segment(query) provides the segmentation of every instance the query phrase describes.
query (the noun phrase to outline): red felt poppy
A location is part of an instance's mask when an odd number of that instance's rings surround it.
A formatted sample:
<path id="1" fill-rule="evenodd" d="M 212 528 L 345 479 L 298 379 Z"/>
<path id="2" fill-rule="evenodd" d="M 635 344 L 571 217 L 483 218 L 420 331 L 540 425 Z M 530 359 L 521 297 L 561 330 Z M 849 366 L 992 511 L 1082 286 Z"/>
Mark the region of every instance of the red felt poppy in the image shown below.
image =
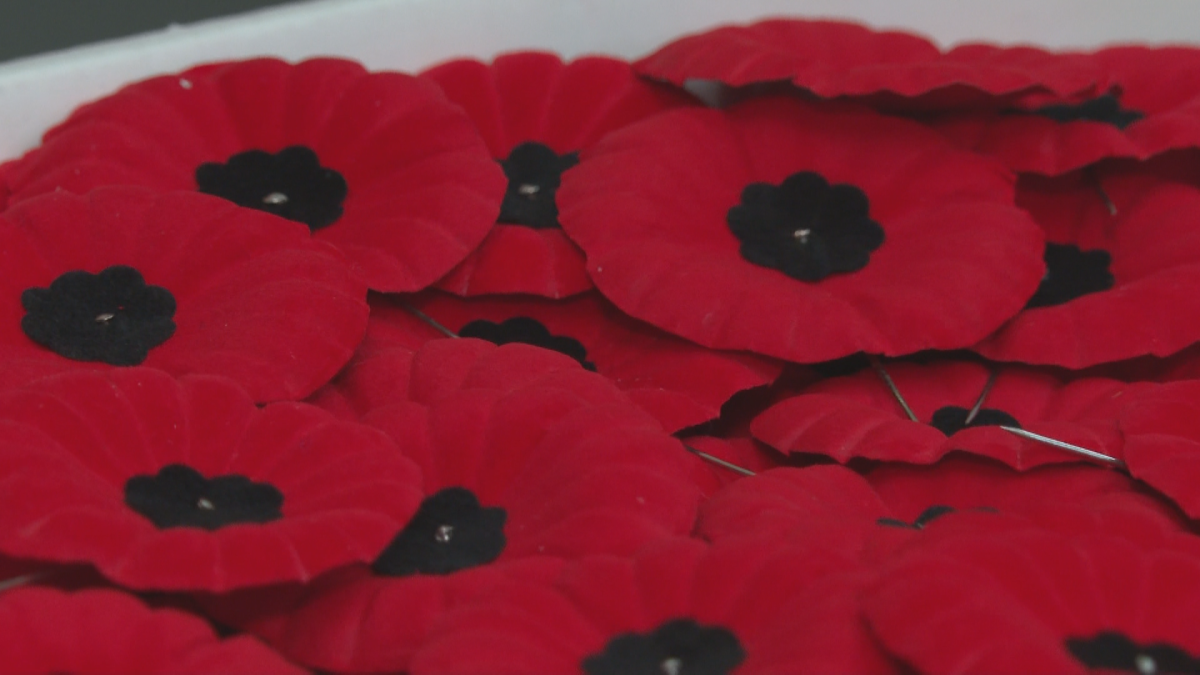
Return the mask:
<path id="1" fill-rule="evenodd" d="M 430 293 L 411 299 L 413 306 L 453 332 L 498 343 L 521 342 L 559 351 L 578 360 L 583 366 L 609 378 L 636 403 L 660 421 L 669 433 L 717 418 L 724 403 L 737 392 L 770 383 L 783 369 L 778 362 L 749 354 L 723 353 L 705 349 L 626 316 L 594 291 L 561 301 L 524 297 L 461 299 L 441 293 Z"/>
<path id="2" fill-rule="evenodd" d="M 247 207 L 271 212 L 306 224 L 317 238 L 340 248 L 372 289 L 409 292 L 429 285 L 466 257 L 483 239 L 497 215 L 506 181 L 468 118 L 431 83 L 401 73 L 369 73 L 357 63 L 336 59 L 315 59 L 292 65 L 272 58 L 202 66 L 132 84 L 110 96 L 85 106 L 45 135 L 43 143 L 5 173 L 13 202 L 59 189 L 82 193 L 99 185 L 132 184 L 163 190 L 197 190 L 218 195 Z"/>
<path id="3" fill-rule="evenodd" d="M 1200 147 L 1200 50 L 1186 47 L 1151 48 L 1142 46 L 1126 46 L 1104 49 L 1088 56 L 1105 74 L 1113 89 L 1099 96 L 1032 96 L 1017 109 L 985 113 L 954 114 L 932 121 L 933 125 L 960 145 L 996 157 L 1014 170 L 1056 176 L 1111 157 L 1143 159 L 1174 149 Z"/>
<path id="4" fill-rule="evenodd" d="M 414 355 L 407 398 L 373 410 L 363 419 L 395 436 L 405 454 L 424 469 L 426 498 L 418 512 L 371 567 L 354 566 L 334 573 L 307 587 L 292 586 L 237 594 L 212 600 L 213 612 L 222 620 L 258 634 L 297 662 L 327 670 L 402 671 L 433 625 L 464 599 L 505 579 L 545 580 L 558 564 L 553 558 L 573 558 L 596 553 L 628 554 L 650 541 L 691 531 L 700 494 L 687 478 L 690 460 L 685 449 L 601 376 L 585 371 L 566 356 L 524 345 L 495 346 L 473 339 L 432 341 Z"/>
<path id="5" fill-rule="evenodd" d="M 367 325 L 366 287 L 349 272 L 344 258 L 328 245 L 311 239 L 302 226 L 203 195 L 180 192 L 157 195 L 143 188 L 114 187 L 97 190 L 83 197 L 60 193 L 27 200 L 8 209 L 0 220 L 0 367 L 0 379 L 12 385 L 49 373 L 82 369 L 92 370 L 143 364 L 178 375 L 194 373 L 230 376 L 260 402 L 303 398 L 330 379 L 351 356 Z"/>
<path id="6" fill-rule="evenodd" d="M 682 86 L 689 80 L 716 80 L 731 86 L 788 81 L 823 98 L 890 93 L 906 98 L 955 93 L 952 99 L 987 100 L 970 94 L 1004 95 L 1039 89 L 1065 95 L 1091 89 L 1100 78 L 1100 70 L 1084 58 L 1055 54 L 1029 47 L 1002 48 L 979 44 L 959 46 L 943 54 L 931 41 L 916 35 L 892 31 L 878 32 L 860 24 L 823 20 L 771 19 L 743 26 L 724 26 L 675 40 L 633 64 L 638 73 Z"/>
<path id="7" fill-rule="evenodd" d="M 1153 386 L 1095 377 L 1069 378 L 1051 371 L 1018 366 L 986 365 L 969 361 L 945 361 L 926 364 L 896 362 L 884 366 L 919 421 L 910 421 L 882 380 L 871 370 L 818 382 L 798 395 L 775 404 L 752 421 L 751 429 L 754 437 L 783 452 L 823 453 L 843 463 L 858 457 L 929 465 L 955 449 L 986 456 L 1021 470 L 1049 463 L 1084 461 L 1084 457 L 1010 434 L 999 426 L 1016 427 L 1119 459 L 1122 455 L 1122 438 L 1117 428 L 1117 416 L 1129 394 Z M 966 418 L 994 372 L 996 378 L 977 416 L 967 425 Z"/>
<path id="8" fill-rule="evenodd" d="M 1022 178 L 1017 193 L 1018 204 L 1027 209 L 1046 232 L 1047 275 L 1027 309 L 974 349 L 987 358 L 1077 368 L 1146 355 L 1167 356 L 1200 340 L 1200 297 L 1193 291 L 1200 283 L 1200 231 L 1193 225 L 1200 214 L 1200 189 L 1143 175 L 1118 173 L 1100 175 L 1083 172 L 1056 179 Z"/>
<path id="9" fill-rule="evenodd" d="M 0 629 L 7 639 L 0 641 L 0 657 L 7 671 L 26 673 L 162 673 L 205 672 L 266 674 L 271 673 L 299 674 L 304 672 L 250 637 L 240 636 L 221 641 L 203 619 L 172 609 L 151 610 L 133 596 L 114 590 L 90 590 L 70 593 L 48 588 L 30 587 L 0 593 Z"/>
<path id="10" fill-rule="evenodd" d="M 626 313 L 708 347 L 747 350 L 801 362 L 828 360 L 860 351 L 895 355 L 930 348 L 956 348 L 982 338 L 1024 305 L 1042 275 L 1042 235 L 1030 218 L 1012 205 L 1012 177 L 989 160 L 955 151 L 917 124 L 842 104 L 812 105 L 788 98 L 757 99 L 728 111 L 689 109 L 667 112 L 610 134 L 584 153 L 581 165 L 566 175 L 559 196 L 563 228 L 588 254 L 589 270 L 600 291 Z"/>
<path id="11" fill-rule="evenodd" d="M 1200 512 L 1200 501 L 1194 488 L 1200 467 L 1200 428 L 1197 424 L 1197 403 L 1200 399 L 1200 382 L 1192 381 L 1171 382 L 1132 398 L 1120 415 L 1120 428 L 1126 438 L 1126 460 L 1130 473 L 1164 494 L 1190 516 L 1196 518 Z"/>
<path id="12" fill-rule="evenodd" d="M 411 672 L 418 675 L 467 672 L 510 673 L 587 673 L 591 675 L 661 672 L 749 673 L 812 672 L 897 673 L 896 667 L 873 643 L 860 621 L 855 596 L 862 577 L 838 572 L 819 552 L 787 547 L 762 539 L 737 546 L 711 547 L 692 540 L 667 540 L 648 547 L 632 558 L 595 556 L 567 565 L 554 587 L 515 583 L 500 586 L 449 614 L 414 659 Z"/>
<path id="13" fill-rule="evenodd" d="M 133 588 L 175 590 L 223 590 L 274 582 L 309 579 L 325 570 L 378 555 L 400 524 L 408 521 L 421 499 L 421 474 L 384 434 L 364 426 L 337 421 L 318 409 L 297 403 L 276 403 L 260 409 L 229 379 L 190 375 L 178 380 L 153 369 L 134 368 L 105 372 L 75 372 L 49 377 L 0 396 L 0 548 L 5 554 L 54 561 L 91 563 L 114 582 Z"/>
<path id="14" fill-rule="evenodd" d="M 1196 670 L 1200 653 L 1200 633 L 1197 629 L 1200 594 L 1200 553 L 1180 547 L 1148 549 L 1117 537 L 1069 537 L 1043 531 L 1023 530 L 1005 536 L 936 538 L 927 545 L 911 548 L 864 600 L 865 613 L 872 630 L 888 651 L 921 672 L 1052 672 L 1056 673 L 1113 672 L 1187 672 Z"/>
<path id="15" fill-rule="evenodd" d="M 502 164 L 509 182 L 500 217 L 481 246 L 437 284 L 439 288 L 464 296 L 516 292 L 559 299 L 592 288 L 582 252 L 564 236 L 558 224 L 555 195 L 562 174 L 576 164 L 579 152 L 610 131 L 663 110 L 684 105 L 689 99 L 669 88 L 657 86 L 638 78 L 624 60 L 589 55 L 566 63 L 555 54 L 540 52 L 520 52 L 502 55 L 489 64 L 471 59 L 454 60 L 426 70 L 419 76 L 437 83 L 451 101 L 463 107 L 483 136 L 493 157 Z"/>

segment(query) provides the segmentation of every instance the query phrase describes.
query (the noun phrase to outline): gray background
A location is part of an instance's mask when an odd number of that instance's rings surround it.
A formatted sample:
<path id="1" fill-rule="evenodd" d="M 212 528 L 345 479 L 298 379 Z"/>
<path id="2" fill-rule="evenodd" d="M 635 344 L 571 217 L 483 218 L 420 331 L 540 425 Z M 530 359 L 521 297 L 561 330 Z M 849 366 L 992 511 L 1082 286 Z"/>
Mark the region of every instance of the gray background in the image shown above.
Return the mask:
<path id="1" fill-rule="evenodd" d="M 0 62 L 34 54 L 163 28 L 173 23 L 186 23 L 271 6 L 287 4 L 296 0 L 0 0 Z"/>

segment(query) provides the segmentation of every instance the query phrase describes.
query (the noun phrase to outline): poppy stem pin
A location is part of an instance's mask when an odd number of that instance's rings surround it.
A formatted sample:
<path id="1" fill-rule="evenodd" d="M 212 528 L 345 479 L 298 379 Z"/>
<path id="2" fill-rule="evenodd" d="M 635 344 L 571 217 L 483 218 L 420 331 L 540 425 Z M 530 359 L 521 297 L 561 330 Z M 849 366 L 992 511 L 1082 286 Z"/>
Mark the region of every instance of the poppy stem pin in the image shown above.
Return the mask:
<path id="1" fill-rule="evenodd" d="M 690 452 L 704 460 L 743 475 L 751 477 L 757 474 L 754 472 L 699 450 L 684 443 L 684 447 Z"/>
<path id="2" fill-rule="evenodd" d="M 17 576 L 6 580 L 0 581 L 0 593 L 22 586 L 32 582 L 36 582 L 41 580 L 45 577 L 49 576 L 50 572 L 33 572 L 26 574 Z"/>
<path id="3" fill-rule="evenodd" d="M 423 312 L 417 309 L 410 304 L 405 302 L 398 303 L 406 310 L 422 321 L 447 337 L 452 338 L 458 338 L 461 337 Z"/>
<path id="4" fill-rule="evenodd" d="M 996 381 L 998 374 L 996 371 L 992 371 L 989 376 L 979 396 L 965 419 L 964 425 L 969 425 L 977 416 Z"/>
<path id="5" fill-rule="evenodd" d="M 1037 434 L 1019 428 L 1008 426 L 999 426 L 1003 430 L 1026 439 L 1041 443 L 1088 457 L 1108 464 L 1116 468 L 1125 469 L 1125 463 L 1119 459 L 1075 445 Z"/>
<path id="6" fill-rule="evenodd" d="M 1118 213 L 1118 209 L 1105 189 L 1094 167 L 1088 167 L 1085 171 L 1085 175 L 1092 184 L 1103 203 L 1110 216 L 1115 217 Z"/>
<path id="7" fill-rule="evenodd" d="M 874 356 L 868 356 L 869 363 L 890 391 L 901 407 L 910 421 L 919 422 L 918 418 L 907 403 L 895 384 L 891 377 L 883 367 L 878 358 Z"/>

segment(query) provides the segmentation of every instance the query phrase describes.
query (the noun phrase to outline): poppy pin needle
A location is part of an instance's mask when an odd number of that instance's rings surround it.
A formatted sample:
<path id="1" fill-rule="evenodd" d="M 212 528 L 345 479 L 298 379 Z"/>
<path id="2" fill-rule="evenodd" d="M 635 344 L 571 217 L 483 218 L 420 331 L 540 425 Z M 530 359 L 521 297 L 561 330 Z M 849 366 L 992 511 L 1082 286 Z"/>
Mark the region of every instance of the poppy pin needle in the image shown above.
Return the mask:
<path id="1" fill-rule="evenodd" d="M 43 572 L 35 572 L 0 581 L 0 593 L 26 584 L 32 582 L 37 581 L 47 574 Z"/>
<path id="2" fill-rule="evenodd" d="M 451 338 L 458 338 L 458 335 L 426 314 L 409 304 L 404 302 L 398 303 L 406 310 L 428 325 L 444 335 Z"/>
<path id="3" fill-rule="evenodd" d="M 975 418 L 978 414 L 991 390 L 995 383 L 997 376 L 997 372 L 993 371 L 989 375 L 988 379 L 973 406 L 965 419 L 964 425 L 969 425 Z"/>
<path id="4" fill-rule="evenodd" d="M 749 470 L 721 459 L 712 455 L 703 452 L 684 443 L 684 447 L 690 452 L 704 460 L 745 476 L 756 476 L 755 472 Z"/>
<path id="5" fill-rule="evenodd" d="M 1125 468 L 1124 462 L 1116 458 L 1075 445 L 1044 436 L 1019 428 L 1007 426 L 1000 426 L 1001 429 L 1018 436 L 1037 442 L 1068 451 L 1103 462 L 1118 468 Z"/>
<path id="6" fill-rule="evenodd" d="M 878 358 L 873 355 L 868 357 L 871 366 L 876 372 L 902 408 L 909 420 L 915 422 L 919 421 L 915 414 L 905 400 L 892 379 L 882 365 Z"/>

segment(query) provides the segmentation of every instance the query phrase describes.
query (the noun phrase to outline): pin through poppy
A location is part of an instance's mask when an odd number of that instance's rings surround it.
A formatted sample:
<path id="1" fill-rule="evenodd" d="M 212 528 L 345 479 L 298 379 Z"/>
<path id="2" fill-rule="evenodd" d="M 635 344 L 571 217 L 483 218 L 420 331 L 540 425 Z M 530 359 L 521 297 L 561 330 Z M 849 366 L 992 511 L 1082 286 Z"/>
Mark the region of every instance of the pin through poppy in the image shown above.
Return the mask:
<path id="1" fill-rule="evenodd" d="M 224 163 L 205 163 L 196 168 L 195 179 L 200 192 L 224 198 L 244 207 L 257 209 L 306 224 L 313 231 L 332 225 L 342 216 L 347 187 L 345 180 L 337 171 L 320 166 L 317 154 L 307 147 L 298 144 L 273 153 L 260 150 L 249 150 L 235 154 Z"/>
<path id="2" fill-rule="evenodd" d="M 146 359 L 150 350 L 168 340 L 175 333 L 175 300 L 168 289 L 147 284 L 141 274 L 131 266 L 115 265 L 94 274 L 83 271 L 72 271 L 61 274 L 46 288 L 30 288 L 21 293 L 21 303 L 27 314 L 21 319 L 21 328 L 31 340 L 66 358 L 81 361 L 97 361 L 116 366 L 138 365 Z"/>
<path id="3" fill-rule="evenodd" d="M 910 419 L 888 387 L 871 370 L 818 382 L 775 404 L 753 420 L 750 428 L 755 438 L 781 451 L 825 454 L 843 463 L 855 457 L 923 464 L 934 463 L 954 449 L 994 459 L 1021 470 L 1044 464 L 1082 461 L 1081 455 L 1014 435 L 1009 429 L 1022 430 L 1120 460 L 1124 443 L 1115 421 L 1128 396 L 1154 385 L 1097 377 L 1067 377 L 1059 373 L 1020 366 L 986 365 L 972 361 L 944 360 L 923 364 L 903 362 L 888 363 L 886 371 L 916 419 Z M 969 425 L 966 421 L 974 407 L 979 406 Z"/>
<path id="4" fill-rule="evenodd" d="M 789 175 L 779 186 L 753 182 L 743 190 L 740 204 L 731 208 L 726 216 L 730 229 L 741 242 L 740 253 L 748 262 L 782 271 L 789 276 L 804 281 L 819 281 L 832 274 L 856 271 L 866 266 L 871 252 L 883 245 L 884 233 L 880 226 L 869 218 L 869 207 L 866 195 L 854 185 L 831 185 L 817 173 L 805 171 Z"/>

